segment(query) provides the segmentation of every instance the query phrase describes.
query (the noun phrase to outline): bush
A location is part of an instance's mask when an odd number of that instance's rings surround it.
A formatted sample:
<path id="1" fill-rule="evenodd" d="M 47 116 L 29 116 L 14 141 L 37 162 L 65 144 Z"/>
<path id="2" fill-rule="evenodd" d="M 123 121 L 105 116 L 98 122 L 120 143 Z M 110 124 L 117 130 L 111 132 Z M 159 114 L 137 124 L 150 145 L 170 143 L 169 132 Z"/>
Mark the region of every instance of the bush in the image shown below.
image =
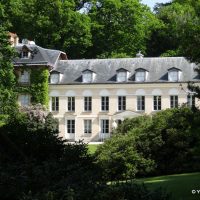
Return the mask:
<path id="1" fill-rule="evenodd" d="M 130 179 L 136 177 L 155 175 L 161 175 L 185 172 L 192 172 L 200 170 L 200 123 L 199 125 L 200 117 L 200 111 L 194 111 L 185 107 L 175 109 L 169 109 L 157 113 L 151 117 L 146 116 L 130 119 L 126 119 L 114 132 L 114 136 L 107 141 L 97 149 L 96 154 L 98 162 L 105 170 L 105 177 L 112 180 Z"/>
<path id="2" fill-rule="evenodd" d="M 87 145 L 81 142 L 81 141 L 74 144 L 66 144 L 65 141 L 58 137 L 57 122 L 51 115 L 42 110 L 34 108 L 25 109 L 23 113 L 13 116 L 8 120 L 6 125 L 0 127 L 0 192 L 1 200 L 36 199 L 40 199 L 45 200 L 49 199 L 53 200 L 66 199 L 92 199 L 99 185 L 103 184 L 101 181 L 101 172 L 99 167 L 95 164 L 94 159 L 88 152 Z"/>

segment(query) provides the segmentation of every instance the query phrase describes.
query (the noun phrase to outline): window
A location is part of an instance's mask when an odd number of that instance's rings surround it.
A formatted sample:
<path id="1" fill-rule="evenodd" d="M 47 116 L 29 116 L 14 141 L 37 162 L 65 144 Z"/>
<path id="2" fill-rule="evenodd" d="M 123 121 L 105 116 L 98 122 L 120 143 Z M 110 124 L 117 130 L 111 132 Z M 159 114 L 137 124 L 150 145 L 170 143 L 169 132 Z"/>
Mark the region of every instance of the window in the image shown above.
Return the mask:
<path id="1" fill-rule="evenodd" d="M 161 96 L 154 96 L 153 99 L 153 107 L 155 111 L 157 110 L 161 110 Z"/>
<path id="2" fill-rule="evenodd" d="M 120 82 L 126 82 L 127 80 L 127 72 L 125 71 L 121 72 L 123 71 L 117 73 L 117 81 Z"/>
<path id="3" fill-rule="evenodd" d="M 84 111 L 91 111 L 92 109 L 92 97 L 84 97 Z"/>
<path id="4" fill-rule="evenodd" d="M 106 134 L 110 133 L 109 132 L 109 120 L 105 119 L 102 119 L 101 122 L 101 133 Z"/>
<path id="5" fill-rule="evenodd" d="M 137 71 L 135 77 L 135 81 L 137 81 L 141 82 L 145 81 L 146 77 L 145 79 L 146 72 L 144 70 L 142 71 Z"/>
<path id="6" fill-rule="evenodd" d="M 92 120 L 84 120 L 84 134 L 91 134 L 92 132 Z"/>
<path id="7" fill-rule="evenodd" d="M 59 97 L 52 97 L 51 100 L 51 111 L 59 111 Z"/>
<path id="8" fill-rule="evenodd" d="M 188 96 L 187 94 L 187 105 L 190 107 L 195 107 L 195 97 L 194 96 L 189 94 Z"/>
<path id="9" fill-rule="evenodd" d="M 75 120 L 67 120 L 67 133 L 70 134 L 74 134 L 75 132 Z"/>
<path id="10" fill-rule="evenodd" d="M 68 111 L 75 111 L 75 97 L 68 97 Z"/>
<path id="11" fill-rule="evenodd" d="M 19 81 L 21 83 L 29 83 L 30 80 L 30 76 L 28 71 L 23 70 L 21 73 L 21 75 Z"/>
<path id="12" fill-rule="evenodd" d="M 93 72 L 87 71 L 88 72 L 84 72 L 83 75 L 83 82 L 85 83 L 92 82 L 93 78 Z"/>
<path id="13" fill-rule="evenodd" d="M 101 97 L 101 110 L 104 111 L 108 111 L 109 109 L 109 97 L 108 96 L 105 96 Z"/>
<path id="14" fill-rule="evenodd" d="M 20 95 L 19 97 L 19 101 L 21 106 L 28 106 L 30 103 L 30 96 L 28 95 Z"/>
<path id="15" fill-rule="evenodd" d="M 172 96 L 170 96 L 170 108 L 177 108 L 178 106 L 178 96 L 176 95 Z"/>
<path id="16" fill-rule="evenodd" d="M 168 72 L 168 77 L 169 81 L 178 81 L 179 79 L 179 75 L 178 77 L 179 73 L 178 70 L 172 70 Z"/>
<path id="17" fill-rule="evenodd" d="M 119 111 L 123 111 L 126 110 L 126 96 L 119 96 L 118 99 L 118 109 Z"/>
<path id="18" fill-rule="evenodd" d="M 21 54 L 21 58 L 29 58 L 29 52 L 27 51 L 22 51 Z"/>
<path id="19" fill-rule="evenodd" d="M 137 96 L 137 110 L 140 111 L 144 111 L 145 109 L 145 96 Z"/>
<path id="20" fill-rule="evenodd" d="M 59 74 L 57 73 L 52 73 L 50 77 L 50 83 L 54 84 L 59 82 Z"/>

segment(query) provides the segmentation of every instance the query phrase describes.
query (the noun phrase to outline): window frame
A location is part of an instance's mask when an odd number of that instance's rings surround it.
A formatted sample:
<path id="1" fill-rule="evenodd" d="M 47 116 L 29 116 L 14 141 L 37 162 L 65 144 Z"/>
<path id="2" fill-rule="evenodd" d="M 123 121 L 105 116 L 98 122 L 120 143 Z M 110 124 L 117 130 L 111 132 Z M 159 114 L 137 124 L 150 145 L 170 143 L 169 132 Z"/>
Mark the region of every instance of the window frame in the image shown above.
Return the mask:
<path id="1" fill-rule="evenodd" d="M 58 73 L 51 73 L 50 76 L 50 83 L 53 84 L 59 83 L 60 78 L 60 74 Z M 56 77 L 52 78 L 53 76 L 57 76 L 56 80 L 55 78 Z"/>
<path id="2" fill-rule="evenodd" d="M 58 112 L 59 110 L 59 97 L 55 96 L 53 97 L 51 97 L 51 111 L 54 112 Z"/>
<path id="3" fill-rule="evenodd" d="M 137 111 L 145 111 L 145 96 L 144 95 L 140 95 L 140 97 L 138 94 L 137 99 Z"/>
<path id="4" fill-rule="evenodd" d="M 91 112 L 92 110 L 92 97 L 90 96 L 85 96 L 84 99 L 84 111 L 87 112 Z"/>
<path id="5" fill-rule="evenodd" d="M 109 128 L 110 124 L 109 119 L 101 119 L 100 124 L 100 129 L 101 127 L 100 133 L 103 134 L 109 134 L 110 133 Z"/>
<path id="6" fill-rule="evenodd" d="M 179 70 L 175 69 L 171 69 L 173 70 L 169 70 L 168 73 L 168 80 L 174 82 L 180 81 L 179 80 Z M 176 73 L 176 76 L 173 74 Z"/>
<path id="7" fill-rule="evenodd" d="M 30 95 L 28 94 L 20 94 L 18 98 L 21 106 L 29 106 L 30 104 Z M 24 97 L 28 98 L 25 100 L 22 98 Z M 25 101 L 26 103 L 24 103 Z M 26 102 L 26 101 L 27 101 L 28 102 Z"/>
<path id="8" fill-rule="evenodd" d="M 162 99 L 161 95 L 154 95 L 153 98 L 153 110 L 156 111 L 160 111 L 162 108 Z"/>
<path id="9" fill-rule="evenodd" d="M 67 99 L 67 111 L 71 112 L 75 112 L 75 97 L 73 96 L 69 96 Z"/>
<path id="10" fill-rule="evenodd" d="M 187 106 L 191 108 L 196 106 L 195 100 L 195 96 L 191 94 L 188 94 L 187 97 Z"/>
<path id="11" fill-rule="evenodd" d="M 170 108 L 178 108 L 178 95 L 170 95 Z"/>
<path id="12" fill-rule="evenodd" d="M 22 70 L 20 75 L 19 82 L 19 83 L 23 83 L 21 84 L 26 83 L 30 83 L 30 72 L 26 70 Z"/>
<path id="13" fill-rule="evenodd" d="M 109 96 L 101 96 L 101 111 L 105 112 L 108 111 L 109 111 Z"/>
<path id="14" fill-rule="evenodd" d="M 84 134 L 92 134 L 92 120 L 90 119 L 84 119 Z"/>
<path id="15" fill-rule="evenodd" d="M 117 74 L 117 82 L 126 82 L 127 80 L 127 71 L 118 71 Z"/>
<path id="16" fill-rule="evenodd" d="M 125 111 L 126 109 L 126 96 L 118 96 L 118 111 Z"/>
<path id="17" fill-rule="evenodd" d="M 146 81 L 146 71 L 144 70 L 137 70 L 135 74 L 135 81 L 138 82 L 142 82 Z M 142 76 L 139 74 L 144 74 Z M 141 78 L 142 78 L 142 79 L 141 80 Z"/>
<path id="18" fill-rule="evenodd" d="M 84 73 L 83 71 L 82 78 L 82 82 L 85 83 L 89 83 L 93 81 L 93 72 L 89 71 L 85 71 Z"/>
<path id="19" fill-rule="evenodd" d="M 67 119 L 67 126 L 66 124 L 67 128 L 66 126 L 67 134 L 75 134 L 75 119 Z"/>

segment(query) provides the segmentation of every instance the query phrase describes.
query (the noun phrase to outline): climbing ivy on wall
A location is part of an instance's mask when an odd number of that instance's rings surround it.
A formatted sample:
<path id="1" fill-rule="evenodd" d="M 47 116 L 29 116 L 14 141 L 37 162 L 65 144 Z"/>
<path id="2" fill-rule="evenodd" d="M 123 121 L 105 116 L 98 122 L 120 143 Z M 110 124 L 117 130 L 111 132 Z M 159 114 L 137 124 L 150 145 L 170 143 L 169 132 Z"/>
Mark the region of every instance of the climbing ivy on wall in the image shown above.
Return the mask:
<path id="1" fill-rule="evenodd" d="M 48 97 L 48 81 L 49 73 L 48 69 L 40 68 L 39 69 L 35 69 L 31 70 L 30 77 L 30 86 L 31 100 L 32 104 L 41 103 L 43 105 L 49 106 L 48 105 L 49 100 Z"/>
<path id="2" fill-rule="evenodd" d="M 28 85 L 21 85 L 20 82 L 17 89 L 17 93 L 20 94 L 30 94 L 31 98 L 31 104 L 37 104 L 39 103 L 48 107 L 49 98 L 48 97 L 48 85 L 49 71 L 47 68 L 41 67 L 40 68 L 36 67 L 31 69 L 27 67 L 23 67 L 23 70 L 25 70 L 29 72 L 30 74 L 30 84 Z M 19 79 L 19 74 L 18 77 Z"/>

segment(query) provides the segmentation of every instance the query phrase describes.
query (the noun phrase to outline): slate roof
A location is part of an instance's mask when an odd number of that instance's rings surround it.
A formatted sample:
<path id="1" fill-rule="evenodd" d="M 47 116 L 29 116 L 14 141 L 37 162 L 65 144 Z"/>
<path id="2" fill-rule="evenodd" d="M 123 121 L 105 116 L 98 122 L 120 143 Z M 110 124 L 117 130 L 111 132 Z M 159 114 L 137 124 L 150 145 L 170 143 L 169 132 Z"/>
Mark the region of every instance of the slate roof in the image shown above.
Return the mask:
<path id="1" fill-rule="evenodd" d="M 189 63 L 185 58 L 181 57 L 163 57 L 149 58 L 133 58 L 111 59 L 91 59 L 73 60 L 59 61 L 54 69 L 55 70 L 63 74 L 62 79 L 59 84 L 87 84 L 82 82 L 82 72 L 87 69 L 93 71 L 96 75 L 93 84 L 107 83 L 118 84 L 116 80 L 117 69 L 123 68 L 130 72 L 129 80 L 125 83 L 135 83 L 135 70 L 142 68 L 148 71 L 148 75 L 147 79 L 144 83 L 164 82 L 168 82 L 168 70 L 171 68 L 176 68 L 180 69 L 181 73 L 181 77 L 179 82 L 198 81 L 200 80 L 197 74 L 194 70 L 197 66 L 193 63 Z"/>
<path id="2" fill-rule="evenodd" d="M 31 56 L 28 58 L 20 58 L 20 55 L 19 57 L 14 59 L 14 66 L 20 66 L 26 64 L 26 66 L 41 65 L 46 65 L 52 68 L 54 67 L 57 61 L 61 54 L 63 54 L 66 58 L 66 54 L 64 52 L 57 50 L 46 49 L 34 44 L 20 44 L 15 47 L 17 52 L 20 54 L 21 53 L 23 48 L 27 48 L 31 53 Z"/>

